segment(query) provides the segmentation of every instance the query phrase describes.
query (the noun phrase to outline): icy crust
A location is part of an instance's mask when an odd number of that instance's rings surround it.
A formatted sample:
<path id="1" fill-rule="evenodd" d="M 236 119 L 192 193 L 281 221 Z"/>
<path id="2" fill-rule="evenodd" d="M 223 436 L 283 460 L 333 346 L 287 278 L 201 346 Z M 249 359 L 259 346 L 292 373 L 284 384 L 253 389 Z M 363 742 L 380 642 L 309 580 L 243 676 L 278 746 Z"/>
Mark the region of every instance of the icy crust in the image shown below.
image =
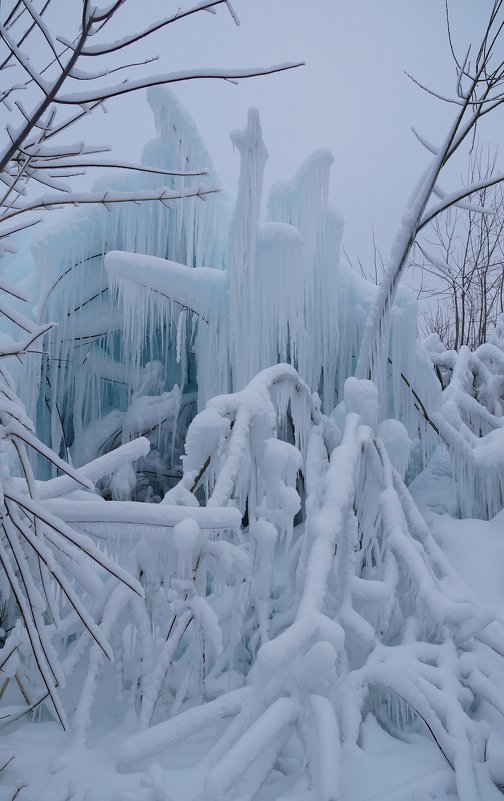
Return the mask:
<path id="1" fill-rule="evenodd" d="M 177 525 L 171 541 L 178 552 L 178 578 L 171 581 L 187 594 L 163 648 L 152 689 L 146 684 L 144 699 L 154 699 L 167 665 L 177 673 L 176 650 L 196 615 L 205 633 L 205 690 L 198 700 L 187 689 L 187 703 L 174 704 L 168 719 L 155 723 L 151 714 L 153 700 L 144 700 L 139 725 L 155 724 L 125 739 L 118 752 L 118 769 L 132 771 L 206 727 L 217 733 L 200 765 L 205 771 L 204 799 L 254 799 L 263 784 L 277 781 L 274 766 L 282 763 L 283 798 L 299 797 L 328 801 L 342 797 L 342 764 L 357 759 L 362 723 L 370 711 L 393 736 L 408 737 L 414 732 L 431 739 L 453 776 L 449 788 L 463 801 L 499 798 L 500 771 L 496 761 L 486 761 L 489 727 L 472 715 L 479 703 L 504 713 L 504 707 L 495 688 L 504 686 L 504 663 L 499 645 L 504 631 L 493 610 L 478 603 L 440 551 L 377 433 L 378 393 L 370 381 L 350 379 L 345 383 L 340 433 L 317 411 L 292 367 L 282 365 L 262 372 L 240 393 L 215 398 L 194 420 L 188 432 L 184 477 L 171 500 L 184 499 L 188 511 L 188 496 L 207 472 L 207 506 L 193 508 L 213 516 L 216 503 L 237 502 L 248 509 L 248 528 L 243 528 L 235 551 L 247 554 L 240 593 L 229 596 L 233 611 L 198 580 L 203 548 L 210 547 L 195 519 Z M 279 440 L 283 416 L 272 403 L 271 392 L 283 385 L 288 395 L 300 390 L 311 418 L 302 455 L 293 444 Z M 297 528 L 285 524 L 296 515 L 293 480 L 301 465 L 306 481 L 306 524 Z M 405 460 L 395 441 L 404 439 L 404 429 L 381 423 L 393 459 Z M 235 682 L 229 690 L 218 679 L 225 655 L 235 667 Z M 275 473 L 282 475 L 280 464 L 292 471 L 285 484 L 271 484 L 271 457 Z M 239 479 L 245 472 L 248 477 L 248 498 Z M 246 647 L 246 661 L 237 655 Z"/>
<path id="2" fill-rule="evenodd" d="M 168 252 L 154 252 L 150 245 L 151 225 L 142 226 L 146 237 L 145 246 L 134 251 L 170 258 L 191 267 L 209 266 L 220 268 L 224 265 L 226 236 L 231 211 L 229 198 L 214 170 L 210 156 L 192 119 L 170 90 L 164 87 L 151 87 L 147 93 L 147 99 L 154 113 L 157 138 L 146 145 L 141 159 L 145 164 L 168 169 L 191 170 L 204 170 L 207 174 L 201 178 L 183 178 L 173 179 L 173 188 L 195 186 L 199 183 L 218 186 L 222 190 L 216 195 L 212 196 L 210 204 L 194 197 L 187 203 L 176 204 L 172 207 L 163 231 L 164 245 Z M 125 250 L 133 250 L 128 247 L 120 247 Z M 148 218 L 152 217 L 148 210 Z"/>
<path id="3" fill-rule="evenodd" d="M 150 355 L 160 355 L 165 362 L 175 361 L 180 367 L 181 389 L 186 389 L 189 382 L 188 359 L 193 348 L 198 353 L 197 376 L 199 402 L 205 395 L 205 376 L 207 393 L 215 386 L 227 385 L 229 367 L 227 358 L 220 355 L 223 345 L 222 329 L 227 330 L 225 312 L 228 289 L 227 275 L 224 271 L 202 267 L 189 268 L 185 265 L 151 256 L 138 256 L 132 253 L 112 251 L 105 256 L 105 265 L 109 278 L 110 288 L 117 294 L 122 310 L 122 347 L 124 354 L 131 354 L 126 372 L 126 383 L 132 386 L 142 368 L 146 355 L 146 343 L 150 343 Z"/>
<path id="4" fill-rule="evenodd" d="M 242 584 L 250 573 L 250 560 L 246 549 L 238 548 L 235 542 L 242 517 L 234 506 L 205 508 L 104 501 L 93 496 L 65 495 L 68 485 L 55 478 L 40 505 L 41 519 L 83 550 L 84 556 L 51 535 L 50 542 L 63 551 L 57 558 L 65 565 L 70 576 L 82 585 L 89 610 L 85 609 L 68 582 L 61 585 L 74 601 L 78 614 L 65 610 L 54 626 L 47 626 L 45 647 L 54 649 L 60 659 L 59 691 L 67 706 L 73 709 L 71 724 L 76 743 L 82 745 L 103 693 L 115 695 L 119 702 L 136 703 L 141 726 L 148 726 L 159 712 L 161 696 L 163 711 L 175 685 L 181 689 L 171 706 L 174 716 L 186 698 L 201 698 L 213 685 L 206 669 L 200 674 L 201 659 L 208 669 L 217 659 L 223 669 L 237 644 L 235 631 L 226 625 L 226 609 L 240 598 Z M 130 573 L 114 564 L 113 573 L 124 582 L 103 581 L 86 565 L 90 556 L 106 569 L 113 563 L 96 549 L 96 541 L 121 564 L 127 564 Z M 108 455 L 83 469 L 94 475 L 115 465 Z M 123 447 L 123 459 L 135 458 L 146 444 L 145 440 Z M 33 504 L 21 485 L 21 506 L 31 513 Z M 182 654 L 176 649 L 184 638 Z M 16 645 L 15 632 L 8 643 Z M 88 630 L 80 631 L 83 620 Z M 141 585 L 130 576 L 138 576 Z M 144 588 L 149 601 L 144 602 Z"/>

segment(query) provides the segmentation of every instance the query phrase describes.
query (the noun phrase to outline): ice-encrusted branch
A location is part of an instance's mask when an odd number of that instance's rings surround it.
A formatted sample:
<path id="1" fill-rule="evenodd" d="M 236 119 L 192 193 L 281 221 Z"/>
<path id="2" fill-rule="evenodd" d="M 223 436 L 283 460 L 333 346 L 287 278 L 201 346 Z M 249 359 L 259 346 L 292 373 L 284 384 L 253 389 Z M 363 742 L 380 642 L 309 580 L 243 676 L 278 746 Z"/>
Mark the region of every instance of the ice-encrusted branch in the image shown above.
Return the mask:
<path id="1" fill-rule="evenodd" d="M 105 255 L 105 265 L 111 285 L 127 291 L 123 282 L 129 282 L 132 286 L 140 283 L 150 291 L 159 293 L 193 312 L 204 320 L 208 321 L 226 290 L 227 281 L 225 271 L 203 267 L 191 268 L 173 261 L 152 256 L 115 251 L 111 251 Z"/>
<path id="2" fill-rule="evenodd" d="M 246 499 L 242 482 L 245 477 L 250 452 L 254 463 L 254 470 L 267 472 L 271 459 L 276 458 L 280 474 L 294 457 L 286 453 L 273 454 L 273 449 L 265 449 L 265 442 L 275 438 L 278 421 L 285 415 L 289 402 L 291 403 L 295 443 L 306 454 L 307 436 L 306 425 L 311 426 L 313 421 L 319 419 L 320 414 L 305 383 L 300 379 L 294 368 L 285 363 L 261 371 L 242 392 L 217 397 L 209 401 L 206 408 L 194 420 L 188 432 L 184 462 L 184 472 L 179 489 L 175 488 L 164 501 L 170 501 L 179 492 L 192 493 L 208 471 L 213 477 L 207 482 L 208 506 L 225 506 L 234 494 L 244 503 Z M 252 505 L 257 502 L 257 487 L 253 497 L 249 499 L 249 516 L 256 514 Z M 288 492 L 282 493 L 280 485 L 278 489 L 284 496 L 279 505 L 289 504 Z"/>
<path id="3" fill-rule="evenodd" d="M 78 206 L 83 205 L 101 205 L 107 208 L 116 204 L 131 203 L 159 202 L 168 207 L 173 200 L 197 197 L 204 200 L 205 196 L 220 191 L 218 187 L 200 187 L 176 190 L 164 187 L 157 191 L 119 192 L 107 191 L 102 194 L 86 193 L 68 193 L 56 195 L 47 195 L 12 211 L 7 211 L 0 215 L 0 224 L 19 215 L 38 210 L 43 210 L 68 205 Z"/>
<path id="4" fill-rule="evenodd" d="M 83 169 L 91 168 L 104 169 L 119 169 L 157 175 L 164 175 L 184 177 L 198 177 L 209 173 L 205 169 L 200 170 L 186 171 L 165 169 L 124 161 L 92 161 L 80 160 L 72 161 L 63 157 L 56 160 L 51 160 L 50 155 L 44 160 L 37 161 L 41 154 L 39 153 L 30 161 L 30 170 L 36 171 L 41 170 L 66 170 L 70 168 Z"/>

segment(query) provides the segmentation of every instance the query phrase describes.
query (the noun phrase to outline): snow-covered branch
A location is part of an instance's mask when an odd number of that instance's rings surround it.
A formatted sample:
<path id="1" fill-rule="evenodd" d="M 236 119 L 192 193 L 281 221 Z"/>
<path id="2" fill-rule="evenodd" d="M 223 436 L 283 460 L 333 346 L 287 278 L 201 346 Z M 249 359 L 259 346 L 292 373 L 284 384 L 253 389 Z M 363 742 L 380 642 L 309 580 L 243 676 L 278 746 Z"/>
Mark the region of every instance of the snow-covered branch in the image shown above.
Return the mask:
<path id="1" fill-rule="evenodd" d="M 131 203 L 159 202 L 168 208 L 173 200 L 195 197 L 204 200 L 205 196 L 219 191 L 219 187 L 197 187 L 193 189 L 183 189 L 175 191 L 163 186 L 161 189 L 153 192 L 147 190 L 136 192 L 119 192 L 107 191 L 102 194 L 90 193 L 66 193 L 62 195 L 46 195 L 30 203 L 0 215 L 0 223 L 24 213 L 68 205 L 78 206 L 83 205 L 101 205 L 107 208 L 116 204 Z"/>

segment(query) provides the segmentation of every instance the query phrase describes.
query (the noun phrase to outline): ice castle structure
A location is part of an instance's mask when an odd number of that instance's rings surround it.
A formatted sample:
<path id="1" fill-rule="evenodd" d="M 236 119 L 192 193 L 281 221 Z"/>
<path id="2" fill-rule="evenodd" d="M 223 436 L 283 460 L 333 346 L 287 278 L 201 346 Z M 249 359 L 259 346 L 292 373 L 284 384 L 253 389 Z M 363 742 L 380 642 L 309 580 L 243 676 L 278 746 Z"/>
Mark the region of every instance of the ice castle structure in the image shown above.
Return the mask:
<path id="1" fill-rule="evenodd" d="M 323 410 L 329 413 L 341 397 L 344 380 L 354 372 L 362 331 L 377 289 L 339 262 L 343 222 L 328 204 L 331 154 L 321 149 L 308 158 L 291 180 L 276 183 L 270 194 L 265 219 L 261 219 L 263 175 L 267 157 L 257 110 L 250 110 L 246 127 L 230 136 L 240 158 L 240 175 L 236 201 L 220 186 L 208 153 L 190 117 L 167 88 L 153 88 L 148 93 L 158 136 L 144 148 L 143 164 L 197 175 L 126 174 L 101 182 L 100 190 L 184 189 L 211 186 L 222 191 L 168 203 L 154 202 L 75 210 L 71 218 L 33 241 L 33 255 L 41 276 L 41 291 L 36 310 L 39 319 L 57 321 L 45 349 L 51 358 L 40 356 L 38 381 L 32 381 L 33 409 L 53 448 L 71 452 L 75 464 L 84 461 L 83 445 L 94 422 L 120 409 L 123 414 L 138 395 L 168 397 L 175 386 L 180 393 L 179 412 L 186 400 L 201 409 L 213 395 L 241 390 L 259 370 L 282 361 L 293 365 L 312 390 L 320 395 Z M 399 417 L 413 440 L 422 428 L 428 441 L 422 411 L 411 391 L 411 374 L 420 382 L 423 405 L 434 410 L 439 407 L 439 392 L 430 361 L 417 342 L 415 298 L 406 290 L 399 292 L 393 311 L 388 362 L 390 390 L 382 401 L 384 417 Z M 113 447 L 114 439 L 105 437 L 99 448 Z"/>

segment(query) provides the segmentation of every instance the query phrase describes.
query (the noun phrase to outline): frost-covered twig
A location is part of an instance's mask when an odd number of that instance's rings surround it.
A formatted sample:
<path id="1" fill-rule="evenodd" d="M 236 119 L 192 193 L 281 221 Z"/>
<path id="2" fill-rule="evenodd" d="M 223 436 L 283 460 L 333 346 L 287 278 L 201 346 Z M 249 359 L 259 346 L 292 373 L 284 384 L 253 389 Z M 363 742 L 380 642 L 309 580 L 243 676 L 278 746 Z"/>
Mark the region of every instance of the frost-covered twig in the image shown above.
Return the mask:
<path id="1" fill-rule="evenodd" d="M 109 167 L 153 173 L 174 174 L 171 170 L 119 162 L 95 163 L 85 158 L 85 153 L 98 152 L 104 148 L 89 149 L 82 145 L 73 150 L 63 146 L 48 148 L 46 142 L 65 131 L 84 115 L 104 106 L 104 100 L 150 87 L 188 80 L 221 79 L 235 83 L 239 79 L 271 74 L 301 66 L 300 62 L 238 70 L 214 69 L 189 70 L 150 76 L 95 88 L 94 80 L 140 65 L 132 60 L 113 69 L 101 62 L 111 53 L 131 47 L 181 19 L 224 4 L 237 25 L 237 17 L 229 2 L 217 0 L 197 4 L 191 8 L 148 24 L 144 29 L 113 40 L 111 44 L 93 45 L 90 40 L 99 31 L 110 29 L 123 2 L 113 4 L 99 11 L 83 0 L 79 31 L 74 39 L 56 39 L 42 15 L 48 4 L 39 12 L 31 0 L 23 0 L 23 9 L 32 19 L 31 25 L 18 42 L 11 33 L 13 22 L 9 13 L 4 23 L 0 23 L 0 34 L 6 55 L 0 66 L 0 71 L 15 65 L 16 73 L 21 73 L 3 93 L 2 98 L 13 120 L 19 112 L 21 124 L 7 125 L 7 140 L 0 150 L 0 175 L 7 188 L 1 200 L 0 224 L 13 217 L 48 205 L 43 199 L 23 205 L 19 203 L 28 183 L 38 182 L 66 194 L 70 189 L 58 179 L 72 176 L 89 167 Z M 50 60 L 37 67 L 24 51 L 23 44 L 33 29 L 38 31 L 46 48 L 42 56 Z M 33 85 L 39 95 L 32 109 L 26 110 L 16 96 L 20 90 Z M 89 74 L 79 69 L 83 59 L 98 61 L 100 66 Z M 64 91 L 68 84 L 77 81 L 93 86 L 86 91 Z M 202 164 L 199 169 L 176 171 L 183 176 L 203 175 Z M 60 119 L 61 109 L 68 107 L 79 110 L 65 119 Z M 0 225 L 0 238 L 6 240 L 5 226 Z M 3 247 L 7 252 L 14 245 L 4 240 Z"/>

